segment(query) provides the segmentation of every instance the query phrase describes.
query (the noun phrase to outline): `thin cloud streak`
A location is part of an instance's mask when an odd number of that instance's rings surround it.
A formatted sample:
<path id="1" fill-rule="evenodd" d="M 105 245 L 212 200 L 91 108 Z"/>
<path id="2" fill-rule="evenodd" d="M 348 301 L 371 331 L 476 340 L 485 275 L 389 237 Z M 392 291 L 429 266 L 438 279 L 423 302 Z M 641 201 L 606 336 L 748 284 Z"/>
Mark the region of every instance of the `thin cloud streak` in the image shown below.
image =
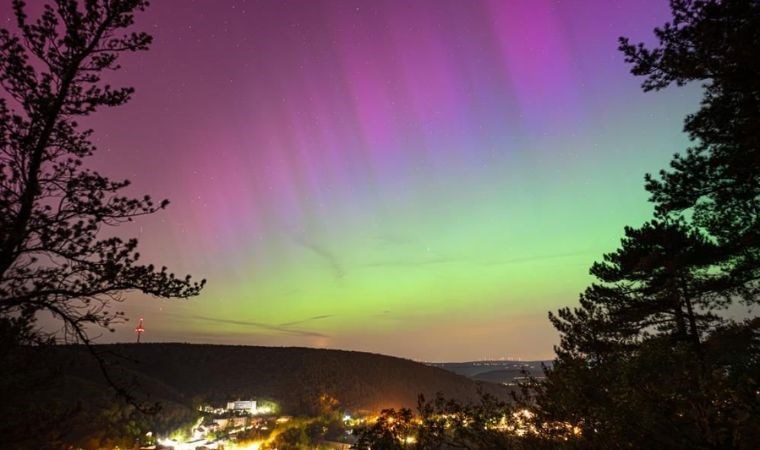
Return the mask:
<path id="1" fill-rule="evenodd" d="M 245 326 L 257 328 L 264 330 L 295 336 L 308 337 L 329 338 L 330 336 L 320 333 L 312 331 L 288 328 L 289 324 L 273 325 L 259 322 L 238 320 L 218 318 L 195 315 L 179 315 L 171 314 L 175 317 L 217 323 Z M 306 320 L 290 323 L 292 324 L 303 323 L 313 319 L 307 319 Z"/>
<path id="2" fill-rule="evenodd" d="M 299 235 L 293 234 L 292 238 L 294 242 L 314 253 L 316 255 L 325 260 L 333 272 L 338 281 L 346 276 L 346 271 L 336 255 L 328 249 Z"/>
<path id="3" fill-rule="evenodd" d="M 579 251 L 566 253 L 538 255 L 537 256 L 525 257 L 510 259 L 487 261 L 482 263 L 482 265 L 487 266 L 500 265 L 517 264 L 521 263 L 557 259 L 567 258 L 590 255 L 594 254 L 596 253 L 588 249 L 583 251 Z"/>
<path id="4" fill-rule="evenodd" d="M 411 267 L 460 263 L 467 263 L 468 258 L 448 257 L 437 257 L 433 258 L 381 260 L 363 264 L 362 267 Z M 594 252 L 590 250 L 572 252 L 555 254 L 549 254 L 509 259 L 485 261 L 479 261 L 476 259 L 469 260 L 473 264 L 484 266 L 489 266 L 515 264 L 547 260 L 576 257 L 594 254 Z"/>
<path id="5" fill-rule="evenodd" d="M 283 327 L 288 327 L 301 324 L 308 323 L 314 321 L 321 320 L 329 318 L 334 317 L 334 315 L 319 315 L 317 316 L 311 317 L 306 319 L 288 322 L 282 323 L 278 326 Z"/>

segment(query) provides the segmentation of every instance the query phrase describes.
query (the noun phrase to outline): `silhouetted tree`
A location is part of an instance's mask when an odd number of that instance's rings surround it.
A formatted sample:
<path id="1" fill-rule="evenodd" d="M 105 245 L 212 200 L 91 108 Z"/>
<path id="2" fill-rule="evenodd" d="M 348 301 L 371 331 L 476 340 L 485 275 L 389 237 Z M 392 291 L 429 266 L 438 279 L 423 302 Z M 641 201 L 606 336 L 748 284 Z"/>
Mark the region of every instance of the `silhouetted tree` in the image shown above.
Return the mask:
<path id="1" fill-rule="evenodd" d="M 16 30 L 0 29 L 0 84 L 5 92 L 0 97 L 0 323 L 3 363 L 0 368 L 0 390 L 3 440 L 10 447 L 16 438 L 28 440 L 20 448 L 54 446 L 55 430 L 65 429 L 72 409 L 57 409 L 51 404 L 40 407 L 32 399 L 55 386 L 48 377 L 52 375 L 59 384 L 65 379 L 25 346 L 50 343 L 60 338 L 89 345 L 91 326 L 109 328 L 124 316 L 108 307 L 126 291 L 134 290 L 161 297 L 189 297 L 198 294 L 204 283 L 176 277 L 165 269 L 138 263 L 137 240 L 116 237 L 102 237 L 102 230 L 167 207 L 167 200 L 156 203 L 149 197 L 130 198 L 120 193 L 130 182 L 112 180 L 84 166 L 84 161 L 97 150 L 90 139 L 93 131 L 79 128 L 77 120 L 102 108 L 122 105 L 130 99 L 133 88 L 113 88 L 100 79 L 106 72 L 118 69 L 117 59 L 121 53 L 146 50 L 152 39 L 147 33 L 131 32 L 135 13 L 146 9 L 147 0 L 57 0 L 43 7 L 40 17 L 30 21 L 23 0 L 12 1 Z M 62 323 L 63 335 L 52 335 L 36 327 L 36 317 L 47 312 Z M 102 360 L 100 366 L 107 379 L 127 398 L 132 397 L 123 384 L 113 381 Z"/>
<path id="2" fill-rule="evenodd" d="M 646 187 L 656 208 L 655 219 L 638 229 L 626 228 L 621 248 L 590 269 L 598 281 L 585 291 L 577 308 L 564 308 L 549 317 L 562 336 L 556 359 L 544 382 L 534 383 L 535 401 L 541 420 L 572 423 L 580 428 L 584 448 L 754 448 L 760 428 L 759 412 L 760 330 L 757 319 L 733 321 L 720 312 L 737 299 L 754 306 L 758 300 L 759 255 L 758 242 L 758 214 L 760 207 L 760 59 L 756 56 L 760 37 L 760 2 L 749 0 L 671 0 L 673 21 L 654 31 L 661 43 L 655 50 L 621 39 L 621 47 L 635 75 L 645 76 L 644 90 L 659 90 L 673 83 L 679 85 L 702 80 L 705 91 L 700 111 L 687 117 L 685 129 L 695 144 L 683 155 L 675 155 L 670 170 L 663 170 L 658 177 L 646 176 Z"/>
<path id="3" fill-rule="evenodd" d="M 583 353 L 606 350 L 600 346 L 605 335 L 616 345 L 635 344 L 655 334 L 664 334 L 685 342 L 690 342 L 694 351 L 699 352 L 700 342 L 704 334 L 722 321 L 715 312 L 730 304 L 730 296 L 726 293 L 713 264 L 719 248 L 695 229 L 690 229 L 681 221 L 651 221 L 638 228 L 626 227 L 620 250 L 604 255 L 604 260 L 593 265 L 590 271 L 598 281 L 590 286 L 581 297 L 581 309 L 562 308 L 557 316 L 550 313 L 550 319 L 566 339 L 574 339 L 574 342 L 563 342 L 563 347 L 570 349 L 586 349 Z M 573 328 L 578 322 L 593 326 L 594 334 L 579 333 Z M 584 344 L 578 340 L 591 338 Z"/>
<path id="4" fill-rule="evenodd" d="M 627 38 L 621 38 L 620 46 L 635 75 L 645 77 L 644 91 L 660 90 L 672 84 L 681 85 L 701 81 L 704 91 L 700 109 L 685 119 L 685 131 L 695 144 L 684 155 L 675 154 L 670 170 L 662 170 L 658 178 L 647 174 L 646 185 L 659 217 L 685 217 L 715 240 L 723 251 L 718 260 L 727 285 L 735 288 L 733 295 L 751 303 L 757 302 L 757 291 L 760 274 L 760 131 L 760 58 L 757 53 L 760 42 L 760 3 L 752 0 L 671 0 L 672 21 L 654 31 L 660 44 L 651 50 L 642 44 L 632 45 Z"/>
<path id="5" fill-rule="evenodd" d="M 358 438 L 353 448 L 360 449 L 409 449 L 420 450 L 443 449 L 513 449 L 517 450 L 571 448 L 576 443 L 569 439 L 571 435 L 566 428 L 551 435 L 538 432 L 543 425 L 535 423 L 533 414 L 483 392 L 479 402 L 464 403 L 438 395 L 433 401 L 427 401 L 420 395 L 416 416 L 408 409 L 393 409 L 383 410 L 377 420 L 354 431 Z"/>
<path id="6" fill-rule="evenodd" d="M 63 322 L 67 338 L 89 343 L 86 326 L 90 324 L 108 327 L 122 316 L 107 308 L 111 301 L 120 299 L 124 291 L 135 290 L 161 297 L 189 297 L 198 294 L 204 282 L 194 283 L 189 277 L 177 278 L 166 270 L 138 264 L 137 239 L 100 238 L 102 229 L 163 209 L 169 201 L 154 202 L 150 197 L 130 198 L 119 194 L 130 182 L 112 180 L 83 166 L 84 160 L 96 150 L 90 139 L 93 130 L 80 130 L 76 120 L 103 107 L 119 106 L 127 102 L 133 92 L 132 88 L 113 88 L 101 80 L 102 73 L 119 68 L 116 61 L 121 53 L 146 50 L 151 41 L 149 34 L 129 31 L 136 11 L 143 11 L 148 4 L 147 0 L 57 0 L 51 5 L 45 5 L 41 16 L 34 21 L 28 19 L 23 1 L 13 0 L 18 35 L 6 29 L 0 29 L 0 82 L 6 94 L 0 101 L 0 318 L 22 318 L 28 324 L 40 312 L 48 312 Z"/>
<path id="7" fill-rule="evenodd" d="M 280 433 L 276 435 L 272 443 L 272 448 L 284 450 L 298 450 L 308 448 L 312 444 L 306 432 L 305 427 L 301 426 L 292 426 L 294 427 L 289 427 Z"/>
<path id="8" fill-rule="evenodd" d="M 647 448 L 676 449 L 685 448 L 706 449 L 731 448 L 754 449 L 760 429 L 760 404 L 757 398 L 759 366 L 757 362 L 760 329 L 755 319 L 752 323 L 732 324 L 716 329 L 703 340 L 701 358 L 697 357 L 688 343 L 676 342 L 668 335 L 652 336 L 630 349 L 604 350 L 602 359 L 571 355 L 560 348 L 552 369 L 546 372 L 546 378 L 533 386 L 534 404 L 530 407 L 538 413 L 539 422 L 569 423 L 582 431 L 578 438 L 582 448 Z"/>
<path id="9" fill-rule="evenodd" d="M 411 438 L 414 436 L 413 412 L 405 407 L 398 410 L 394 409 L 383 409 L 375 422 L 357 431 L 358 437 L 357 441 L 354 445 L 354 448 L 361 449 L 393 450 L 400 450 L 410 448 L 417 448 Z"/>

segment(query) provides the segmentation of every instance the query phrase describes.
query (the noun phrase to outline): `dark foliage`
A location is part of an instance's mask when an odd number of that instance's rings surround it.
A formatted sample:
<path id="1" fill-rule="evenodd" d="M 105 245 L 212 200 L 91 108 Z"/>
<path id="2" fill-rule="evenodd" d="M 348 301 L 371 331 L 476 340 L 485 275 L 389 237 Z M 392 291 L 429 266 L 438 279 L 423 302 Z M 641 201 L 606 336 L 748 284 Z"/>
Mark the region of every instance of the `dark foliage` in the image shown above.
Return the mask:
<path id="1" fill-rule="evenodd" d="M 298 450 L 310 447 L 311 442 L 304 428 L 300 427 L 290 427 L 285 430 L 276 436 L 273 443 L 274 448 L 285 450 Z"/>
<path id="2" fill-rule="evenodd" d="M 398 410 L 392 409 L 386 409 L 382 411 L 380 415 L 374 423 L 362 429 L 358 430 L 358 438 L 355 448 L 360 449 L 395 450 L 399 450 L 407 448 L 416 448 L 412 441 L 415 437 L 412 409 L 402 408 Z"/>
<path id="3" fill-rule="evenodd" d="M 564 439 L 564 434 L 556 439 L 541 435 L 535 426 L 532 414 L 484 392 L 478 401 L 462 402 L 438 394 L 433 401 L 426 401 L 424 396 L 419 397 L 416 414 L 408 408 L 383 410 L 377 420 L 356 430 L 357 440 L 353 447 L 360 450 L 373 449 L 398 450 L 407 449 L 419 450 L 434 449 L 495 449 L 534 450 L 565 447 L 571 448 Z"/>
<path id="4" fill-rule="evenodd" d="M 161 402 L 161 409 L 155 418 L 148 418 L 151 424 L 162 419 L 168 408 L 180 408 L 189 413 L 201 404 L 223 405 L 234 399 L 275 400 L 284 414 L 326 418 L 336 410 L 371 411 L 415 405 L 420 391 L 432 396 L 439 391 L 462 402 L 473 401 L 478 398 L 478 385 L 469 379 L 440 369 L 403 359 L 367 353 L 317 349 L 177 344 L 144 344 L 97 345 L 98 353 L 105 358 L 109 372 L 122 384 L 130 387 L 141 403 Z M 108 410 L 112 397 L 108 395 L 96 361 L 83 346 L 55 346 L 33 350 L 44 354 L 41 358 L 65 371 L 69 388 L 63 391 L 46 390 L 47 399 L 72 409 L 79 402 L 89 405 L 88 409 Z M 93 419 L 91 425 L 81 421 L 76 428 L 82 436 L 100 436 L 102 419 Z M 483 385 L 484 391 L 506 398 L 506 394 L 494 385 Z M 156 427 L 143 430 L 158 431 Z M 323 426 L 331 427 L 328 420 Z"/>
<path id="5" fill-rule="evenodd" d="M 137 240 L 103 236 L 104 229 L 165 208 L 168 201 L 155 202 L 148 196 L 133 199 L 120 193 L 130 182 L 116 181 L 85 167 L 85 160 L 97 150 L 91 140 L 92 130 L 81 129 L 76 121 L 103 108 L 126 104 L 133 92 L 132 87 L 114 88 L 101 79 L 107 72 L 118 69 L 117 60 L 122 53 L 147 50 L 152 38 L 148 34 L 131 31 L 135 13 L 146 9 L 146 0 L 57 0 L 43 7 L 40 17 L 29 19 L 23 0 L 12 0 L 15 30 L 0 29 L 0 164 L 0 334 L 3 362 L 0 368 L 0 415 L 4 418 L 0 430 L 6 445 L 24 448 L 53 446 L 82 414 L 79 405 L 43 402 L 45 392 L 73 389 L 58 365 L 30 357 L 23 345 L 47 346 L 61 340 L 90 344 L 91 326 L 108 328 L 125 318 L 110 306 L 121 299 L 124 292 L 134 290 L 160 297 L 186 298 L 197 294 L 205 282 L 193 283 L 189 277 L 177 278 L 166 269 L 138 263 Z M 57 319 L 63 332 L 54 334 L 38 328 L 35 321 L 42 312 Z M 100 372 L 124 398 L 133 400 L 132 392 L 114 380 L 101 359 Z M 24 440 L 35 439 L 36 445 Z"/>
<path id="6" fill-rule="evenodd" d="M 99 345 L 101 352 L 115 353 L 128 359 L 119 363 L 125 370 L 150 379 L 158 385 L 169 387 L 182 397 L 220 405 L 236 398 L 272 399 L 278 402 L 285 414 L 320 416 L 326 410 L 325 397 L 339 402 L 340 406 L 349 410 L 378 410 L 382 408 L 415 405 L 418 393 L 423 392 L 431 396 L 440 390 L 455 399 L 468 400 L 477 398 L 477 384 L 463 377 L 442 370 L 404 359 L 361 352 L 299 348 L 175 344 Z M 90 368 L 81 375 L 95 380 L 97 374 Z M 499 393 L 496 385 L 483 388 L 494 394 Z M 164 396 L 170 392 L 164 387 Z"/>
<path id="7" fill-rule="evenodd" d="M 645 185 L 660 217 L 685 217 L 719 243 L 722 253 L 718 261 L 726 276 L 726 282 L 741 290 L 735 295 L 742 295 L 747 302 L 757 301 L 757 281 L 760 276 L 759 219 L 760 207 L 760 57 L 757 50 L 760 45 L 760 3 L 755 0 L 671 0 L 673 20 L 655 31 L 660 45 L 651 50 L 642 44 L 634 45 L 621 37 L 621 48 L 632 67 L 632 74 L 645 77 L 643 88 L 648 91 L 699 81 L 705 89 L 700 109 L 685 119 L 685 131 L 695 144 L 684 155 L 675 154 L 670 169 L 661 171 L 658 178 L 648 174 Z"/>
<path id="8" fill-rule="evenodd" d="M 169 204 L 166 200 L 156 203 L 149 197 L 131 198 L 119 194 L 130 182 L 112 180 L 83 166 L 84 160 L 96 151 L 90 139 L 93 130 L 81 130 L 75 120 L 105 107 L 119 106 L 127 102 L 133 92 L 132 88 L 114 88 L 101 80 L 104 73 L 118 68 L 117 60 L 120 53 L 146 50 L 152 40 L 148 34 L 130 31 L 136 11 L 143 11 L 147 5 L 146 0 L 58 0 L 52 5 L 46 5 L 40 17 L 30 22 L 23 1 L 13 0 L 18 33 L 0 29 L 0 82 L 6 94 L 0 100 L 0 316 L 20 318 L 30 323 L 39 312 L 48 312 L 63 322 L 66 337 L 85 342 L 90 341 L 84 327 L 90 324 L 108 327 L 122 316 L 106 307 L 125 291 L 135 290 L 161 297 L 189 297 L 197 294 L 204 283 L 192 283 L 189 277 L 177 278 L 166 270 L 138 264 L 137 239 L 101 238 L 101 230 L 159 210 Z"/>
<path id="9" fill-rule="evenodd" d="M 646 178 L 646 187 L 657 210 L 654 220 L 637 229 L 627 227 L 620 248 L 590 269 L 597 280 L 581 297 L 579 308 L 564 308 L 549 317 L 562 336 L 556 359 L 545 381 L 530 386 L 541 421 L 569 422 L 582 430 L 580 441 L 585 448 L 753 449 L 760 435 L 760 346 L 760 323 L 756 317 L 736 322 L 723 312 L 733 303 L 758 304 L 758 215 L 760 204 L 760 100 L 760 2 L 749 0 L 672 0 L 673 21 L 655 31 L 660 45 L 653 49 L 621 39 L 621 47 L 635 75 L 645 76 L 643 87 L 646 91 L 700 81 L 705 92 L 699 111 L 686 118 L 685 129 L 695 144 L 683 155 L 675 155 L 670 169 Z"/>

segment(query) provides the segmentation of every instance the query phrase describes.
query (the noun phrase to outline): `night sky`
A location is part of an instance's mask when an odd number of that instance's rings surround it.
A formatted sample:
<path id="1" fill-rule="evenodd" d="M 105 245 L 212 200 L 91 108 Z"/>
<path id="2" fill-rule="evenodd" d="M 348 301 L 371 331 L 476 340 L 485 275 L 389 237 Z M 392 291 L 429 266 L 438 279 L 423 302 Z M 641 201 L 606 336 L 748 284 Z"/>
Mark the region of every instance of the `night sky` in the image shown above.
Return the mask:
<path id="1" fill-rule="evenodd" d="M 124 68 L 109 81 L 135 86 L 137 93 L 129 105 L 99 113 L 86 122 L 95 129 L 99 152 L 90 163 L 110 176 L 133 180 L 132 194 L 150 194 L 173 201 L 165 212 L 119 229 L 119 234 L 139 236 L 144 260 L 210 280 L 202 295 L 189 301 L 157 300 L 130 293 L 121 307 L 132 320 L 98 341 L 133 341 L 136 320 L 145 317 L 144 340 L 328 347 L 377 352 L 423 360 L 462 360 L 495 357 L 549 358 L 557 338 L 545 313 L 575 302 L 589 281 L 589 264 L 617 246 L 624 225 L 638 225 L 651 215 L 642 176 L 666 166 L 672 154 L 688 144 L 680 128 L 685 114 L 696 109 L 698 94 L 691 88 L 644 94 L 616 49 L 618 35 L 650 41 L 652 29 L 670 17 L 666 0 L 384 1 L 156 1 L 136 22 L 156 38 L 151 51 L 122 59 Z"/>

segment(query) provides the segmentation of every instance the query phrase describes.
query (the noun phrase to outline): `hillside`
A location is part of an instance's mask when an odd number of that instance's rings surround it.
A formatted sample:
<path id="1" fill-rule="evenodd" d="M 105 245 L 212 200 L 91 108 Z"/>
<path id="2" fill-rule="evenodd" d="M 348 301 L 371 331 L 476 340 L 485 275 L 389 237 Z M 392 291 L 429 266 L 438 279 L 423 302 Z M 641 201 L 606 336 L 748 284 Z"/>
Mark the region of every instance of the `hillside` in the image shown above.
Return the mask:
<path id="1" fill-rule="evenodd" d="M 499 369 L 476 374 L 471 377 L 473 380 L 489 382 L 493 383 L 512 384 L 516 383 L 516 381 L 522 379 L 525 375 L 522 369 Z"/>
<path id="2" fill-rule="evenodd" d="M 220 404 L 237 398 L 270 399 L 280 404 L 284 413 L 303 414 L 311 412 L 321 394 L 327 394 L 337 399 L 342 407 L 353 410 L 376 410 L 387 407 L 415 406 L 420 392 L 430 398 L 440 391 L 449 398 L 468 400 L 477 398 L 477 383 L 457 374 L 404 359 L 370 353 L 303 348 L 172 344 L 120 344 L 98 346 L 100 353 L 118 355 L 112 358 L 119 379 L 135 383 L 150 401 L 169 401 L 188 405 L 199 402 Z M 59 346 L 52 357 L 60 362 L 65 373 L 87 384 L 106 386 L 92 358 L 83 348 Z M 484 384 L 485 391 L 498 394 L 502 391 L 494 385 Z"/>
<path id="3" fill-rule="evenodd" d="M 267 400 L 279 404 L 281 414 L 315 416 L 324 411 L 320 398 L 325 394 L 338 402 L 330 404 L 338 413 L 347 410 L 353 413 L 377 411 L 383 408 L 404 406 L 415 408 L 419 393 L 431 398 L 440 391 L 447 397 L 465 401 L 478 399 L 478 383 L 465 377 L 437 368 L 395 357 L 359 352 L 302 348 L 174 344 L 117 344 L 96 346 L 98 354 L 106 358 L 110 376 L 135 396 L 142 406 L 161 405 L 158 414 L 141 414 L 115 394 L 104 378 L 93 356 L 82 346 L 27 347 L 6 354 L 13 359 L 5 361 L 18 376 L 7 376 L 10 383 L 0 386 L 4 395 L 0 408 L 4 419 L 0 426 L 0 435 L 17 445 L 8 448 L 109 448 L 133 443 L 148 430 L 164 437 L 178 430 L 187 430 L 197 419 L 199 405 L 223 406 L 229 401 L 239 399 Z M 482 383 L 482 390 L 506 398 L 506 391 L 497 384 Z"/>
<path id="4" fill-rule="evenodd" d="M 430 366 L 440 368 L 461 375 L 478 382 L 496 383 L 510 386 L 514 385 L 526 375 L 540 378 L 543 377 L 543 366 L 551 367 L 552 361 L 521 361 L 497 360 L 495 361 L 479 361 L 447 363 L 429 363 Z"/>

